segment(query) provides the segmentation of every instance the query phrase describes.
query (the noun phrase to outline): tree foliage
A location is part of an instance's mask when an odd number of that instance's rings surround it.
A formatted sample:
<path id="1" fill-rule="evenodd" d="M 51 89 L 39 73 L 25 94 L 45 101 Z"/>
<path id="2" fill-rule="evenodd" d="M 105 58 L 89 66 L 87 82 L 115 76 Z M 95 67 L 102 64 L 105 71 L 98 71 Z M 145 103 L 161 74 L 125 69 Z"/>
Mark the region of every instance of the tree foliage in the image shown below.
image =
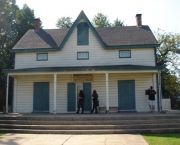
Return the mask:
<path id="1" fill-rule="evenodd" d="M 30 29 L 33 29 L 34 25 L 34 10 L 31 9 L 25 4 L 22 9 L 21 9 L 16 12 L 15 26 L 15 30 L 17 33 L 17 37 L 15 38 L 19 40 L 24 34 L 26 32 Z"/>
<path id="2" fill-rule="evenodd" d="M 180 34 L 172 33 L 166 33 L 163 31 L 160 30 L 160 28 L 156 34 L 157 38 L 157 39 L 160 44 L 160 46 L 157 50 L 157 64 L 158 66 L 162 66 L 167 69 L 165 70 L 164 71 L 163 69 L 161 79 L 162 77 L 162 93 L 165 98 L 174 97 L 180 95 L 180 87 L 179 76 L 178 76 L 180 73 Z"/>
<path id="3" fill-rule="evenodd" d="M 97 15 L 95 15 L 92 21 L 94 26 L 97 27 L 110 27 L 111 25 L 111 23 L 109 21 L 107 16 L 101 13 L 97 13 Z"/>
<path id="4" fill-rule="evenodd" d="M 70 20 L 73 18 L 67 17 L 62 17 L 58 19 L 56 25 L 56 27 L 60 29 L 65 28 L 70 28 L 72 26 L 73 22 Z"/>
<path id="5" fill-rule="evenodd" d="M 33 28 L 34 15 L 34 11 L 30 9 L 27 5 L 24 5 L 22 9 L 18 9 L 20 8 L 16 5 L 16 1 L 14 0 L 0 0 L 0 101 L 2 104 L 2 99 L 5 100 L 6 84 L 6 77 L 4 73 L 2 73 L 2 69 L 10 69 L 14 67 L 14 55 L 11 53 L 9 51 L 25 33 L 27 30 Z M 12 93 L 11 91 L 10 94 Z"/>
<path id="6" fill-rule="evenodd" d="M 92 21 L 92 24 L 96 27 L 111 27 L 124 26 L 124 22 L 123 22 L 117 18 L 115 19 L 113 24 L 110 23 L 107 16 L 102 13 L 97 13 L 94 17 Z"/>
<path id="7" fill-rule="evenodd" d="M 124 22 L 120 20 L 117 18 L 114 20 L 114 24 L 111 26 L 115 27 L 120 26 L 124 26 Z"/>
<path id="8" fill-rule="evenodd" d="M 158 65 L 170 68 L 172 73 L 177 73 L 179 72 L 179 68 L 178 67 L 180 63 L 180 34 L 178 34 L 166 33 L 160 30 L 159 30 L 157 34 L 157 38 L 158 42 L 162 45 L 157 49 Z"/>
<path id="9" fill-rule="evenodd" d="M 115 19 L 113 24 L 110 23 L 107 16 L 102 13 L 97 13 L 94 17 L 92 21 L 92 24 L 96 27 L 111 27 L 124 26 L 124 22 L 120 20 L 117 18 Z M 58 19 L 56 25 L 56 27 L 60 29 L 65 28 L 70 28 L 72 26 L 73 22 L 70 20 L 73 18 L 67 17 L 62 17 Z"/>

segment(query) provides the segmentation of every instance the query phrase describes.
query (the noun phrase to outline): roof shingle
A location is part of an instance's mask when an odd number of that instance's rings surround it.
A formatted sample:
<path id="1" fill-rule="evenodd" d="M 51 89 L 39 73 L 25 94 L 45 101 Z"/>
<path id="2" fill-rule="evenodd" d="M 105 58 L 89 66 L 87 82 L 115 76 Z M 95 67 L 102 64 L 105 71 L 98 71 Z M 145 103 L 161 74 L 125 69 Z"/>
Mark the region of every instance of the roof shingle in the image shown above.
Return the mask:
<path id="1" fill-rule="evenodd" d="M 144 26 L 140 27 L 134 26 L 122 26 L 120 27 L 110 27 L 96 28 L 97 31 L 100 36 L 107 46 L 112 46 L 129 45 L 135 45 L 152 44 L 158 44 L 158 43 L 150 29 L 149 26 Z"/>
<path id="2" fill-rule="evenodd" d="M 154 44 L 158 44 L 158 43 L 150 29 L 149 26 L 135 27 L 137 26 L 123 26 L 119 27 L 111 27 L 95 28 L 98 34 L 106 45 L 107 46 L 113 46 L 132 45 L 139 45 Z M 55 48 L 59 47 L 69 30 L 70 29 L 41 29 L 37 32 L 32 29 L 30 29 L 18 42 L 13 48 L 14 49 L 25 49 L 44 48 Z"/>

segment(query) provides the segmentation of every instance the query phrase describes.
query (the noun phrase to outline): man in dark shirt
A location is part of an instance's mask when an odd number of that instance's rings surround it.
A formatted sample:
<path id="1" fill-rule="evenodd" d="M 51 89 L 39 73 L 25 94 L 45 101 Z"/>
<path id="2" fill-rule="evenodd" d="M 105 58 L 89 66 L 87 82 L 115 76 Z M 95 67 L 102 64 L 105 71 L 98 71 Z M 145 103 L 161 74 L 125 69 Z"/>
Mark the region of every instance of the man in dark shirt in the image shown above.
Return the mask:
<path id="1" fill-rule="evenodd" d="M 149 102 L 148 100 L 149 107 L 151 112 L 153 112 L 155 108 L 155 97 L 156 91 L 152 89 L 154 88 L 151 86 L 150 87 L 150 88 L 148 92 L 149 96 Z"/>

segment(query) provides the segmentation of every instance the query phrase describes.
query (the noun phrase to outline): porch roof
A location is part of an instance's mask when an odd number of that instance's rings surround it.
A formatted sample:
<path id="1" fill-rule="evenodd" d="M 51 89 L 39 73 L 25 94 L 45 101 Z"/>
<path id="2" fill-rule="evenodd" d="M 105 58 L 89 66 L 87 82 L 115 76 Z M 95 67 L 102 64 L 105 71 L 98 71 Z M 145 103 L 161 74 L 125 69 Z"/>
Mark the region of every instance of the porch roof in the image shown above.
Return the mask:
<path id="1" fill-rule="evenodd" d="M 51 72 L 70 72 L 77 71 L 81 72 L 84 71 L 88 72 L 93 71 L 154 71 L 161 70 L 164 68 L 160 66 L 149 66 L 131 65 L 112 65 L 110 66 L 80 66 L 62 67 L 44 67 L 32 68 L 14 69 L 4 69 L 3 72 L 6 73 L 34 73 Z"/>

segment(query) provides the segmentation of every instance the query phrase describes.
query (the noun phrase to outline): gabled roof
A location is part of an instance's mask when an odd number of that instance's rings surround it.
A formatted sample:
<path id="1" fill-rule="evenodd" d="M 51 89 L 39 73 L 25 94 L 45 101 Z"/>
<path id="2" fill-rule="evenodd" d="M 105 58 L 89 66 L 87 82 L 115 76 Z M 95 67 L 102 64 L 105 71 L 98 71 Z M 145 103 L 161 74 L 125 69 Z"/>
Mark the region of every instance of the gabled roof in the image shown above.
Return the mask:
<path id="1" fill-rule="evenodd" d="M 40 29 L 39 31 L 29 30 L 19 41 L 13 48 L 10 52 L 31 52 L 61 50 L 67 41 L 71 34 L 78 24 L 81 18 L 82 19 L 83 18 L 88 25 L 89 27 L 96 37 L 101 45 L 104 49 L 121 48 L 144 48 L 155 47 L 159 46 L 159 45 L 152 32 L 149 27 L 150 26 L 135 27 L 137 26 L 130 26 L 112 27 L 94 28 L 89 20 L 86 16 L 82 10 L 81 12 L 75 21 L 70 29 Z"/>

